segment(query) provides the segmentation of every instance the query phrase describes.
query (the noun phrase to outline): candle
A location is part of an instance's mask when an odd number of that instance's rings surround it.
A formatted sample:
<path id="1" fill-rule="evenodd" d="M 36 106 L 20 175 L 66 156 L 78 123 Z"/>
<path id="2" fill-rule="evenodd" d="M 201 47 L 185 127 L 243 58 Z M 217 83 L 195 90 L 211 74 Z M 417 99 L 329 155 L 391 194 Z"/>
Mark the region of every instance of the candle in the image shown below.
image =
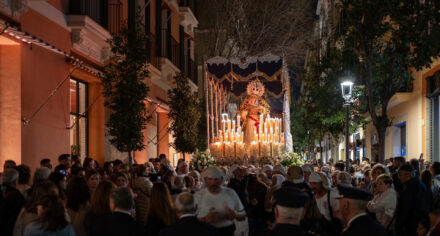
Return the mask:
<path id="1" fill-rule="evenodd" d="M 237 127 L 241 127 L 240 124 L 240 115 L 237 115 Z"/>
<path id="2" fill-rule="evenodd" d="M 235 128 L 235 120 L 233 120 L 232 123 L 232 131 L 235 132 L 236 131 Z"/>

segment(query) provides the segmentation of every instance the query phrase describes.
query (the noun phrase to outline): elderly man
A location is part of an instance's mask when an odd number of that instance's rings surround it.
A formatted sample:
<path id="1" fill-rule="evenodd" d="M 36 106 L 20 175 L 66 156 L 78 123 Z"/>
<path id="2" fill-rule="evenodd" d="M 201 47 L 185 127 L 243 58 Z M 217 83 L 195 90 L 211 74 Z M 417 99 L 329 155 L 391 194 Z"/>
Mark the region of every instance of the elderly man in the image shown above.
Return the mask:
<path id="1" fill-rule="evenodd" d="M 0 186 L 0 232 L 2 232 L 2 235 L 12 235 L 13 231 L 14 224 L 19 213 L 21 209 L 25 204 L 25 200 L 22 194 L 16 189 L 19 173 L 16 169 L 10 168 L 6 168 L 3 173 L 2 178 L 3 182 Z"/>
<path id="2" fill-rule="evenodd" d="M 341 220 L 345 222 L 347 226 L 342 232 L 342 236 L 368 236 L 372 235 L 377 236 L 386 236 L 387 234 L 385 228 L 376 221 L 371 218 L 366 212 L 366 207 L 367 203 L 371 198 L 371 194 L 367 192 L 357 188 L 343 186 L 339 184 L 338 189 L 340 194 L 338 198 L 339 198 L 339 204 L 340 214 Z"/>
<path id="3" fill-rule="evenodd" d="M 197 213 L 196 211 L 197 216 L 200 220 L 210 224 L 217 228 L 221 236 L 233 235 L 235 229 L 234 220 L 241 221 L 245 219 L 246 214 L 239 198 L 235 191 L 230 188 L 222 186 L 225 180 L 222 170 L 217 167 L 209 167 L 203 171 L 202 178 L 205 184 L 205 188 L 194 194 L 198 206 Z"/>
<path id="4" fill-rule="evenodd" d="M 179 220 L 173 225 L 162 230 L 159 235 L 162 236 L 172 236 L 176 235 L 191 236 L 205 236 L 203 235 L 215 236 L 219 235 L 218 230 L 214 227 L 206 223 L 199 221 L 196 216 L 196 212 L 197 206 L 193 197 L 192 194 L 186 192 L 178 195 L 175 201 L 176 213 Z"/>
<path id="5" fill-rule="evenodd" d="M 92 230 L 92 235 L 110 235 L 145 235 L 144 229 L 141 225 L 134 221 L 131 215 L 131 212 L 134 206 L 134 202 L 133 195 L 130 189 L 122 187 L 116 189 L 110 196 L 110 208 L 112 211 L 112 213 L 103 217 L 98 219 Z"/>
<path id="6" fill-rule="evenodd" d="M 276 236 L 293 235 L 305 235 L 300 226 L 300 222 L 303 217 L 304 207 L 309 199 L 309 195 L 305 193 L 294 187 L 284 186 L 274 192 L 274 196 L 276 203 L 274 210 L 275 219 L 276 225 L 272 230 L 268 231 L 264 231 L 256 235 L 272 235 Z"/>

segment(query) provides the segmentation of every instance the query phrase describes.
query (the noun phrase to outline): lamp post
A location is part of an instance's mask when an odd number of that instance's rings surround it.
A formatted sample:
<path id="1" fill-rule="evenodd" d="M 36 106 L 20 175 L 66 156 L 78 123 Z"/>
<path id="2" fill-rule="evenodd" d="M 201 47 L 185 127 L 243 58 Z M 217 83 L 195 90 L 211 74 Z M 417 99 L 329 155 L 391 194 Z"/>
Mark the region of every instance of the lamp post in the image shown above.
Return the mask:
<path id="1" fill-rule="evenodd" d="M 343 97 L 345 101 L 344 105 L 346 108 L 346 123 L 345 142 L 345 150 L 346 166 L 347 171 L 350 163 L 349 154 L 349 107 L 351 104 L 352 91 L 353 83 L 350 81 L 343 81 L 345 82 L 341 83 L 342 97 Z"/>

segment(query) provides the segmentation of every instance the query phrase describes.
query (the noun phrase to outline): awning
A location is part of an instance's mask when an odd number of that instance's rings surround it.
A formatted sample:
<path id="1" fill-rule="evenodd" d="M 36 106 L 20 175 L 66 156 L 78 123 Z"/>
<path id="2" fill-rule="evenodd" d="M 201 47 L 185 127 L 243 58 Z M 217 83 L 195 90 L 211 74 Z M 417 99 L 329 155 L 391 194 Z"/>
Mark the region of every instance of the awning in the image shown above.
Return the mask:
<path id="1" fill-rule="evenodd" d="M 11 24 L 4 20 L 0 19 L 0 35 L 4 35 L 16 41 L 28 44 L 31 48 L 35 45 L 42 47 L 53 52 L 64 56 L 70 60 L 67 61 L 77 66 L 81 69 L 98 77 L 100 71 L 88 65 L 82 60 L 56 47 L 33 35 L 21 30 L 16 26 L 11 25 Z"/>

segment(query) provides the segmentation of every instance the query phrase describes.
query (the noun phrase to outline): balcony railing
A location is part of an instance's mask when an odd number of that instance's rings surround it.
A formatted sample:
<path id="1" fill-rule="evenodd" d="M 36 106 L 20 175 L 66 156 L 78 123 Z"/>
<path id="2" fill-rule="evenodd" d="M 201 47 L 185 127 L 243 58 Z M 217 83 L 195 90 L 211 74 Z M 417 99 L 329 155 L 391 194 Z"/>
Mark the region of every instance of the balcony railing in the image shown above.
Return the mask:
<path id="1" fill-rule="evenodd" d="M 196 11 L 195 0 L 181 0 L 180 2 L 180 6 L 187 7 L 189 7 L 193 13 L 195 15 L 196 15 Z"/>
<path id="2" fill-rule="evenodd" d="M 158 69 L 160 70 L 160 58 L 159 49 L 156 36 L 152 33 L 150 33 L 148 38 L 147 45 L 147 50 L 149 50 L 148 59 L 149 62 Z"/>
<path id="3" fill-rule="evenodd" d="M 105 28 L 109 27 L 108 26 L 107 24 L 108 10 L 108 1 L 106 0 L 77 0 L 73 1 L 70 1 L 69 9 L 69 13 L 71 14 L 78 15 L 86 15 Z"/>
<path id="4" fill-rule="evenodd" d="M 194 61 L 190 59 L 188 64 L 187 75 L 194 83 L 196 85 L 198 84 L 197 71 L 197 67 Z"/>
<path id="5" fill-rule="evenodd" d="M 108 4 L 108 29 L 110 33 L 115 34 L 119 33 L 119 29 L 120 30 L 122 26 L 121 21 L 122 17 L 122 3 L 119 1 L 110 1 Z"/>

